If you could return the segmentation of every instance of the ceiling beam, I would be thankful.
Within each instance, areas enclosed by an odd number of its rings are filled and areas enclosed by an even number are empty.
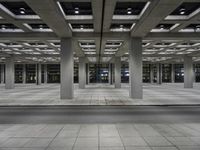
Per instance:
[[[156,26],[167,16],[180,5],[183,1],[183,0],[157,0],[153,1],[152,1],[147,9],[143,15],[140,20],[134,27],[131,33],[131,36],[139,37],[143,37],[145,36]]]
[[[69,26],[64,18],[64,17],[59,9],[57,2],[54,0],[25,0],[28,5],[34,10],[47,25],[60,37],[71,37],[72,35],[72,34],[71,30]]]

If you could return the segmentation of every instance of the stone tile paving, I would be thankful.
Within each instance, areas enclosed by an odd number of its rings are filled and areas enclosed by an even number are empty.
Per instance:
[[[130,124],[0,124],[0,150],[200,150],[200,124],[195,123],[185,124],[134,124],[128,123]]]
[[[165,84],[160,85],[154,84],[144,84],[143,89],[143,100],[137,99],[133,99],[129,98],[128,88],[129,84],[122,84],[122,89],[115,89],[113,85],[103,84],[91,84],[86,86],[86,89],[79,89],[77,84],[74,85],[75,89],[75,95],[74,99],[70,100],[68,99],[64,100],[60,100],[60,94],[59,92],[60,88],[60,84],[53,84],[39,85],[39,86],[32,84],[20,85],[18,83],[15,88],[16,89],[6,90],[2,84],[0,86],[0,106],[3,105],[177,105],[200,104],[200,84],[194,84],[194,89],[184,89],[182,84],[173,83]]]

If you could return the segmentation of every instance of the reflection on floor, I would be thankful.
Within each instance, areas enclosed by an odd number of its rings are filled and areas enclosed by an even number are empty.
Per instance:
[[[200,124],[190,123],[192,124],[82,124],[84,125],[76,124],[38,124],[34,125],[28,124],[0,125],[0,149],[7,150],[200,150]]]
[[[4,89],[4,85],[0,85],[0,105],[148,105],[185,104],[200,104],[200,84],[195,84],[193,89],[184,89],[182,84],[176,84],[171,83],[169,84],[164,84],[160,85],[154,84],[144,84],[144,96],[143,100],[136,99],[134,100],[129,97],[129,93],[128,84],[123,84],[121,89],[115,89],[113,85],[103,84],[95,84],[87,85],[86,89],[78,89],[78,85],[75,85],[75,98],[72,100],[60,100],[60,95],[59,93],[60,89],[60,85],[58,84],[34,85],[16,85],[15,89],[8,90]]]

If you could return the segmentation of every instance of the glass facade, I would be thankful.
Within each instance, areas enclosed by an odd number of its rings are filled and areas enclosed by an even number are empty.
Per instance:
[[[15,83],[23,83],[23,65],[21,64],[15,64]]]
[[[108,77],[109,79],[108,75],[109,76],[108,72],[109,70],[109,64],[90,64],[89,67],[89,77],[90,83],[107,83],[109,82]]]
[[[26,64],[26,83],[36,83],[36,64]]]
[[[162,82],[169,83],[167,82],[171,82],[171,71],[172,65],[170,64],[162,64]]]
[[[143,82],[146,83],[150,83],[150,64],[143,64]]]
[[[3,72],[5,72],[5,65],[3,64],[0,65],[0,79],[1,79],[1,83],[3,82],[4,83],[6,82],[4,80],[2,80],[2,78],[4,78],[5,79],[5,74]],[[3,77],[2,77],[3,74]],[[2,71],[4,71],[2,72]],[[3,68],[2,68],[3,67]]]
[[[129,69],[128,64],[122,64],[121,71],[121,82],[124,83],[129,83]]]
[[[60,64],[47,64],[47,80],[48,78],[47,83],[60,83]]]
[[[175,82],[177,83],[184,82],[184,65],[182,64],[175,64]]]
[[[109,83],[109,64],[86,64],[86,76],[88,75],[90,76],[86,78],[86,82],[87,84],[89,79],[89,83]],[[42,64],[41,67],[42,75],[41,73],[42,80],[41,78],[42,83],[44,83],[45,71],[44,73],[45,67],[45,65],[46,65],[47,69],[47,83],[60,83],[60,64],[47,64]],[[26,73],[25,71],[26,77],[26,83],[36,83],[36,64],[27,64],[25,65]],[[162,64],[162,82],[167,83],[171,82],[172,65],[170,64]],[[178,83],[184,82],[184,65],[182,64],[174,64],[175,76],[175,82]],[[15,83],[23,83],[23,64],[15,64]],[[127,63],[126,64],[122,64],[121,69],[121,82],[124,83],[129,83],[129,67]],[[143,82],[146,83],[150,83],[150,64],[143,64]],[[196,82],[200,82],[200,64],[195,64],[194,66],[195,78],[194,78]],[[78,64],[74,64],[74,83],[78,83]],[[156,82],[157,80],[157,68],[155,63],[153,66],[153,81]],[[114,65],[112,65],[112,77],[114,80]],[[1,72],[1,64],[0,66],[0,70]],[[2,74],[0,72],[0,76],[0,78]],[[4,67],[4,71],[5,73],[5,69]]]
[[[74,64],[74,83],[78,83],[79,81],[79,77],[78,79],[79,73],[78,68],[78,64]]]
[[[155,63],[153,66],[153,83],[156,83],[157,81],[157,68]]]
[[[195,80],[196,82],[200,82],[200,64],[196,64],[195,67]]]
[[[41,77],[41,83],[44,83],[44,73],[45,65],[43,65],[45,64],[41,65],[41,74],[42,72]]]

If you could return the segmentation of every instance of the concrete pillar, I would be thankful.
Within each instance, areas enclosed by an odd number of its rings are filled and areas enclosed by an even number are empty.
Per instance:
[[[36,83],[37,85],[41,85],[41,64],[39,64],[41,63],[37,64],[36,71]]]
[[[162,84],[162,64],[158,63],[160,64],[157,64],[156,68],[157,66],[157,84]]]
[[[62,38],[61,41],[61,80],[60,97],[62,99],[72,99],[74,95],[74,87],[73,82],[74,66],[73,54],[72,43],[72,39],[70,38]]]
[[[150,64],[150,83],[154,83],[154,73],[153,66],[154,68],[153,64]]]
[[[142,80],[142,38],[132,38],[131,43],[131,47],[129,51],[129,77],[130,89],[129,94],[131,98],[140,99],[144,98],[143,97]]]
[[[26,64],[23,64],[23,75],[22,76],[23,80],[22,78],[23,82],[22,80],[23,84],[26,84]]]
[[[48,80],[47,68],[47,64],[44,64],[44,84],[47,84]]]
[[[175,81],[175,64],[171,64],[171,82],[174,83]]]
[[[12,57],[8,57],[10,58],[6,58],[5,67],[6,67],[5,72],[6,72],[5,81],[5,88],[8,89],[13,89],[14,87],[14,80],[15,82],[14,77],[14,58]]]
[[[190,56],[184,56],[184,88],[193,88],[193,78],[194,74],[193,69],[192,57]]]
[[[120,57],[116,57],[115,60],[115,88],[121,88],[121,58]]]
[[[4,71],[5,67],[4,69],[4,64],[1,64],[1,84],[4,84],[5,79],[4,81],[5,74],[4,76],[5,72]]]
[[[79,57],[79,87],[80,89],[84,89],[86,84],[86,67],[85,58],[83,57]]]

